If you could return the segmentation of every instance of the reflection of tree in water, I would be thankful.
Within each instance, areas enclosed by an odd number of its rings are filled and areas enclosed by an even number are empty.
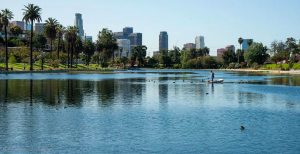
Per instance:
[[[261,103],[261,102],[265,97],[264,95],[260,94],[253,93],[247,92],[243,92],[239,91],[238,94],[238,103],[242,104],[243,103]]]
[[[100,101],[98,102],[102,104],[101,105],[107,106],[111,105],[115,92],[115,88],[114,86],[115,80],[114,79],[110,80],[98,81],[96,84],[98,96]]]
[[[271,84],[287,85],[294,86],[299,86],[300,84],[300,77],[295,76],[291,76],[289,77],[285,77],[271,78]]]
[[[67,85],[66,86],[67,90],[65,92],[66,94],[65,95],[66,99],[65,97],[65,103],[68,105],[81,106],[83,101],[83,94],[81,90],[82,88],[80,84],[80,83],[84,81],[76,80],[67,80],[66,83]]]

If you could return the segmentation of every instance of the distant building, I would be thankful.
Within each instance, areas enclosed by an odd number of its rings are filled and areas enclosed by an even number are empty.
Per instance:
[[[142,44],[142,33],[133,33],[129,35],[130,45],[133,46],[141,46]]]
[[[23,31],[24,30],[26,29],[25,24],[25,22],[21,21],[12,21],[11,23],[12,25],[20,27]]]
[[[185,50],[189,50],[197,48],[195,47],[197,46],[193,43],[187,43],[186,44],[185,43],[183,47]]]
[[[233,45],[229,45],[224,48],[228,51],[231,51],[235,52],[235,46]]]
[[[40,33],[38,34],[44,33],[44,31],[45,23],[35,23],[34,30],[35,33]]]
[[[197,36],[195,39],[196,49],[203,49],[205,47],[204,36]]]
[[[126,39],[124,36],[123,32],[114,32],[113,34],[116,39]]]
[[[159,56],[160,52],[161,51],[153,51],[153,58],[155,56]]]
[[[31,24],[26,24],[25,22],[25,30],[26,30],[30,31],[31,29]]]
[[[117,43],[119,48],[117,49],[119,50],[115,51],[115,57],[125,57],[129,58],[131,57],[131,53],[130,40],[126,39],[117,39]]]
[[[133,33],[133,27],[124,27],[123,30],[123,35],[125,39],[128,39],[129,35]]]
[[[166,31],[162,31],[161,33],[160,31],[159,40],[159,51],[166,50],[168,50],[168,35]]]
[[[226,50],[225,48],[219,48],[221,49],[217,49],[217,58],[221,59],[223,55]]]
[[[90,41],[93,42],[92,36],[85,36],[86,41]]]
[[[78,13],[76,13],[75,16],[75,24],[74,25],[78,28],[79,32],[79,36],[84,37],[83,22],[82,18],[82,14]]]
[[[251,41],[253,42],[253,39],[243,39],[242,46],[242,50],[247,51],[249,47],[248,42]]]

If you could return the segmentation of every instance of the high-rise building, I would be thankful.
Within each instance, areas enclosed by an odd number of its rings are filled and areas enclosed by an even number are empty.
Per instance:
[[[79,36],[83,38],[84,37],[83,22],[82,18],[82,14],[78,13],[76,13],[75,16],[75,24],[74,25],[78,28],[79,32]]]
[[[217,56],[220,60],[221,59],[223,55],[226,50],[225,48],[219,48],[221,49],[217,49]]]
[[[133,27],[124,27],[123,30],[123,35],[125,39],[128,39],[129,35],[133,33]]]
[[[235,52],[235,46],[233,45],[229,45],[225,47],[226,51],[231,51]]]
[[[168,50],[168,35],[166,31],[162,31],[161,33],[160,31],[159,40],[159,51],[166,50]]]
[[[117,39],[117,43],[119,48],[117,49],[119,50],[115,51],[115,57],[125,57],[130,58],[131,54],[130,41],[131,40],[125,39]]]
[[[124,33],[122,32],[114,32],[113,34],[116,39],[126,39],[128,38],[124,37]]]
[[[20,27],[23,31],[24,30],[26,29],[25,24],[25,22],[21,21],[12,21],[12,23],[11,21],[12,25]]]
[[[44,33],[44,31],[45,23],[35,23],[34,30],[35,33]]]
[[[88,41],[93,42],[92,36],[85,36],[85,40]]]
[[[195,39],[196,49],[203,49],[205,47],[204,36],[197,36]]]
[[[142,33],[133,33],[129,35],[129,38],[131,46],[141,46],[142,44]]]
[[[193,43],[187,43],[186,44],[185,43],[183,47],[185,50],[189,50],[197,48],[195,47],[197,46]]]
[[[253,42],[253,39],[243,39],[242,46],[242,50],[247,51],[248,50],[249,46],[248,42],[251,41]]]

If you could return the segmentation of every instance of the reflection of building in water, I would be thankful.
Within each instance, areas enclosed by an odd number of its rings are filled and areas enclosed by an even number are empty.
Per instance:
[[[160,83],[159,86],[159,103],[168,103],[168,84],[166,83]],[[161,78],[159,79],[160,81],[158,82],[168,81],[168,79],[165,79],[165,80]]]

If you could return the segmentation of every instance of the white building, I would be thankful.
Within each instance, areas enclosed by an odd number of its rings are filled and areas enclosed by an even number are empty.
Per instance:
[[[205,47],[204,36],[197,36],[195,39],[196,49],[203,49]]]
[[[115,57],[125,57],[130,58],[131,54],[130,41],[129,39],[117,39],[117,43],[119,48],[117,49],[119,50],[115,51]]]

